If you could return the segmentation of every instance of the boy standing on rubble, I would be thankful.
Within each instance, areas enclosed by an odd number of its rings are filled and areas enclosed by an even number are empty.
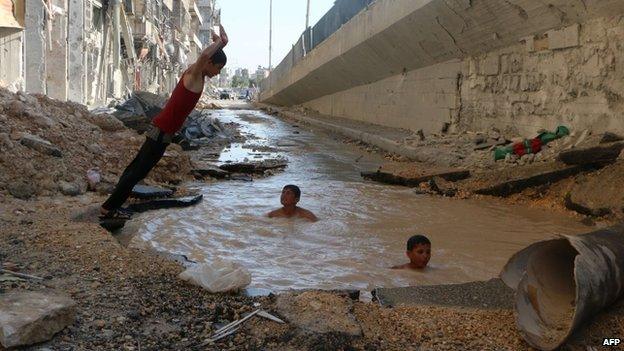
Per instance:
[[[220,26],[220,36],[213,32],[213,43],[203,51],[197,61],[188,67],[180,79],[170,98],[164,108],[152,121],[152,129],[146,133],[146,140],[133,161],[126,168],[120,178],[112,194],[101,207],[101,218],[107,218],[130,219],[132,214],[130,211],[120,208],[129,196],[134,186],[146,176],[162,157],[174,134],[181,128],[189,114],[193,111],[203,92],[205,77],[211,78],[218,75],[227,62],[227,58],[222,49],[228,44],[228,38],[222,26]]]

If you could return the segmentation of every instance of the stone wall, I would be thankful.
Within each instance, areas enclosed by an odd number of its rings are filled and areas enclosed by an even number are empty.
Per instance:
[[[513,128],[522,133],[531,133],[540,128],[551,129],[561,123],[580,129],[605,130],[624,132],[624,48],[621,44],[624,40],[624,16],[594,19],[582,24],[577,24],[526,38],[516,45],[464,60],[462,70],[460,123],[467,128],[482,129],[492,125],[502,128]]]

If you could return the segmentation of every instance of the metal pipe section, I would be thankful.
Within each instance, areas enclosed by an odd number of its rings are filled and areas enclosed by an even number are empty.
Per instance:
[[[516,290],[516,322],[521,334],[530,345],[541,350],[552,350],[562,345],[571,334],[585,322],[620,298],[624,291],[624,224],[577,236],[562,236],[561,238],[539,242],[531,245],[512,256],[501,272],[500,277],[507,285]]]

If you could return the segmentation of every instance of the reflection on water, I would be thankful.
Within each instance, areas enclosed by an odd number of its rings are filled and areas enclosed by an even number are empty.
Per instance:
[[[196,185],[204,195],[204,201],[196,207],[179,210],[149,212],[139,217],[139,235],[133,239],[133,245],[153,247],[158,250],[187,255],[191,260],[208,262],[216,257],[231,259],[243,265],[252,272],[252,287],[279,290],[293,288],[364,288],[462,282],[486,279],[496,276],[510,255],[529,243],[563,233],[580,233],[588,229],[572,219],[542,211],[514,207],[491,201],[457,200],[417,195],[409,188],[387,186],[363,181],[359,175],[360,170],[376,169],[383,160],[374,155],[365,154],[328,136],[311,133],[256,111],[218,111],[223,122],[237,121],[260,139],[249,142],[276,147],[290,162],[285,172],[249,183],[235,181]],[[291,182],[302,187],[301,206],[313,211],[322,221],[309,223],[302,220],[268,219],[263,215],[279,206],[280,189]],[[432,240],[432,257],[429,268],[422,272],[388,270],[390,266],[406,262],[405,243],[408,237],[418,233],[427,235]],[[240,145],[234,145],[228,155],[242,158],[247,157]],[[252,115],[256,118],[239,118],[236,114]]]

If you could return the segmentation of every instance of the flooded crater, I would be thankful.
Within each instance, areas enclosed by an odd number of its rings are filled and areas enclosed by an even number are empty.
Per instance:
[[[218,110],[215,114],[223,123],[238,122],[245,133],[255,136],[245,144],[234,144],[218,157],[218,162],[240,162],[244,160],[261,160],[265,157],[288,159],[288,165],[283,172],[251,182],[229,181],[189,184],[204,195],[204,201],[193,208],[145,213],[134,220],[139,232],[132,240],[131,245],[185,255],[193,261],[208,262],[217,257],[233,260],[245,266],[252,274],[251,287],[276,290],[312,288],[327,289],[355,289],[463,282],[495,278],[510,255],[530,243],[560,234],[581,233],[588,229],[573,218],[540,210],[508,205],[494,200],[462,200],[416,195],[412,189],[378,184],[362,180],[359,172],[373,170],[386,161],[378,155],[366,153],[354,146],[345,144],[324,132],[307,130],[257,111]],[[281,188],[287,184],[298,184],[302,190],[301,206],[314,212],[322,220],[310,224],[302,220],[268,219],[266,213],[278,207]],[[390,266],[406,262],[405,241],[413,234],[425,234],[432,242],[432,257],[429,268],[421,272],[389,270]]]

